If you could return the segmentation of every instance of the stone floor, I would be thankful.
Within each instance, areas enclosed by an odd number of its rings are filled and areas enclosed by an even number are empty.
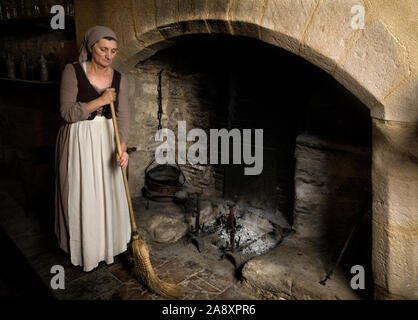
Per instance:
[[[16,251],[7,257],[8,263],[8,276],[4,272],[0,282],[3,288],[0,292],[2,297],[17,298],[24,296],[24,292],[33,291],[34,287],[31,283],[36,282],[38,286],[37,297],[46,297],[58,299],[109,300],[147,300],[164,299],[160,296],[151,293],[140,284],[130,273],[129,264],[125,253],[115,257],[114,263],[108,265],[104,262],[100,263],[98,267],[89,272],[83,272],[81,268],[71,265],[69,258],[58,246],[55,237],[41,221],[33,209],[26,213],[18,202],[5,191],[0,191],[0,224],[5,238],[15,245]],[[168,245],[147,242],[150,253],[150,258],[156,274],[162,279],[166,279],[182,287],[184,294],[184,299],[203,300],[209,299],[236,300],[256,299],[250,294],[245,292],[235,275],[235,268],[227,259],[218,260],[209,249],[201,254],[193,244],[181,241]],[[50,281],[53,276],[50,272],[52,265],[63,265],[65,272],[65,290],[53,290],[50,286]],[[22,276],[21,272],[28,273],[27,269],[31,271],[31,282],[17,285],[11,278],[18,278]],[[24,263],[29,267],[23,271],[19,271]],[[20,255],[20,261],[15,260],[16,255]],[[10,273],[15,270],[15,277]],[[20,285],[20,291],[16,289]]]
[[[238,269],[227,259],[221,259],[218,248],[208,245],[203,252],[199,252],[194,244],[181,239],[172,243],[161,244],[151,240],[145,231],[139,227],[139,232],[148,244],[152,264],[156,273],[161,279],[168,280],[182,287],[185,294],[183,299],[196,300],[220,299],[225,300],[280,299],[361,299],[362,297],[350,289],[348,276],[339,267],[324,287],[318,283],[324,276],[331,262],[322,256],[321,249],[310,246],[293,235],[286,237],[282,243],[268,253],[254,258]],[[2,243],[5,254],[0,277],[0,298],[18,298],[35,294],[36,298],[109,300],[155,300],[164,298],[151,293],[138,282],[130,272],[129,264],[125,253],[115,257],[114,263],[108,265],[102,261],[96,269],[84,273],[81,268],[71,265],[69,258],[58,246],[51,222],[51,212],[42,212],[42,207],[28,207],[24,211],[18,197],[10,195],[12,189],[19,190],[18,185],[0,180],[0,236],[5,239]],[[50,282],[53,275],[50,271],[53,265],[63,265],[65,272],[65,290],[51,290]],[[146,214],[141,201],[134,200],[135,216],[138,226],[144,225],[152,211],[148,208]]]
[[[326,282],[324,286],[319,282],[325,278],[326,270],[330,270],[331,264],[324,249],[309,241],[295,236],[284,238],[283,242],[265,255],[256,257],[248,262],[242,270],[242,274],[245,279],[247,284],[251,287],[253,292],[266,299],[270,299],[276,296],[289,300],[358,300],[363,298],[360,293],[351,289],[350,284],[350,279],[340,266],[337,267],[330,278]]]

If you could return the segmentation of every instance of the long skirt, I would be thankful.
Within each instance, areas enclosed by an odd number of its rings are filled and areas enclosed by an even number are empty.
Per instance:
[[[121,169],[116,163],[116,148],[112,120],[97,115],[94,120],[88,120],[67,124],[60,128],[57,139],[56,162],[56,200],[55,229],[61,248],[70,254],[72,264],[76,266],[83,266],[83,271],[89,271],[97,267],[100,261],[104,261],[109,264],[114,262],[114,256],[126,251],[131,235],[131,228],[127,200],[124,187]]]

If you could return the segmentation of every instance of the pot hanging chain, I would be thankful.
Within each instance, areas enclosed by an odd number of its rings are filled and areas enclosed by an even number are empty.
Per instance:
[[[161,83],[163,68],[158,74],[158,88],[157,86],[158,94],[158,130],[162,129],[161,120],[163,111],[162,108],[162,100],[161,87]]]

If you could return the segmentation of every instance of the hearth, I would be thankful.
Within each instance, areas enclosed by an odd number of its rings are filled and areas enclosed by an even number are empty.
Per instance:
[[[261,146],[253,138],[246,147],[254,156],[256,148],[262,149],[263,165],[259,175],[244,175],[247,163],[222,163],[221,145],[217,149],[219,156],[216,162],[188,163],[181,155],[183,150],[175,150],[175,159],[184,174],[186,183],[181,187],[185,221],[169,219],[169,241],[190,240],[201,253],[209,248],[215,248],[222,258],[228,258],[238,269],[255,257],[271,256],[287,237],[303,248],[319,248],[321,274],[317,276],[317,282],[324,278],[330,264],[335,261],[359,215],[363,194],[370,194],[370,153],[371,127],[369,110],[344,88],[328,75],[304,60],[285,51],[259,42],[242,38],[210,35],[190,37],[179,40],[177,45],[159,52],[149,59],[138,64],[134,72],[137,89],[134,130],[133,135],[138,138],[136,168],[143,168],[154,159],[156,152],[163,142],[155,140],[157,128],[165,128],[172,131],[177,146],[182,126],[186,122],[188,130],[199,129],[209,136],[212,129],[236,130],[242,138],[244,130],[262,130],[263,137]],[[370,245],[369,230],[363,230],[358,234],[342,262],[347,273],[351,264],[369,264]],[[138,189],[144,185],[145,177],[140,169],[132,179]],[[233,150],[238,142],[231,133],[227,146],[230,159],[234,159]],[[193,145],[197,141],[183,141],[185,149]],[[165,223],[152,221],[153,228]]]
[[[202,211],[201,205],[201,195],[197,193],[187,199],[189,200],[184,205],[185,212],[189,222],[189,231],[184,240],[189,241],[195,244],[199,252],[203,252],[210,246],[219,250],[220,258],[228,258],[238,268],[254,256],[265,254],[281,242],[282,238],[293,231],[289,227],[285,228],[268,220],[264,215],[264,211],[254,208],[234,203],[221,198],[216,198],[206,199],[206,205]]]

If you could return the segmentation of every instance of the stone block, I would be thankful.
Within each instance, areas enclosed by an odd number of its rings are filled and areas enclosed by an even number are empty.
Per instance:
[[[301,48],[300,55],[329,73],[333,73],[337,63],[343,61],[346,55],[362,35],[362,30],[354,30],[351,26],[351,21],[354,15],[351,12],[351,8],[355,5],[362,5],[362,1],[354,0],[335,0],[331,1],[323,1],[319,3],[316,11],[312,14],[312,18],[310,22],[307,26],[301,40]]]
[[[418,273],[417,257],[418,253],[418,221],[416,213],[418,209],[418,203],[416,195],[418,194],[418,148],[416,134],[418,132],[416,124],[387,121],[373,119],[373,147],[374,153],[372,166],[373,186],[373,267],[375,282],[380,299],[390,299],[394,297],[412,299],[416,299],[418,295],[417,279]]]
[[[172,243],[176,242],[186,234],[188,230],[188,225],[186,224],[184,214],[177,212],[166,212],[158,214],[153,214],[148,221],[145,227],[148,232],[151,236],[153,240],[159,243]]]
[[[349,283],[343,273],[338,268],[334,274],[332,281],[328,281],[326,286],[322,286],[319,282],[325,275],[326,271],[320,248],[299,240],[294,237],[292,239],[286,238],[283,243],[265,255],[254,258],[246,263],[243,268],[242,273],[245,282],[256,291],[260,291],[262,295],[272,299],[279,299],[282,297],[293,300],[308,300],[312,299],[331,300],[337,299],[346,300],[358,299],[357,295],[350,287]]]
[[[231,33],[231,29],[229,21],[224,20],[220,20],[210,19],[208,20],[206,20],[206,22],[210,31],[210,33],[230,34]]]
[[[129,0],[122,0],[117,2],[109,0],[99,0],[97,8],[101,13],[97,15],[97,24],[107,26],[113,30],[116,34],[118,38],[118,47],[123,48],[131,41],[136,39],[136,35],[135,24],[133,17],[131,6],[132,2]],[[103,10],[98,8],[106,8]]]
[[[318,1],[312,0],[272,0],[267,2],[264,15],[260,22],[261,30],[260,34],[262,40],[290,51],[299,54],[299,44],[308,24],[318,5]]]
[[[178,8],[179,4],[178,1],[168,0],[156,0],[155,3],[155,20],[156,26],[160,27],[163,26],[167,26],[178,22],[179,12],[178,13],[179,7]]]
[[[205,20],[201,19],[203,20],[182,21],[179,22],[179,27],[182,33],[186,35],[189,34],[205,34],[210,33],[210,30]]]
[[[165,39],[170,39],[184,35],[182,29],[178,23],[175,24],[172,24],[168,26],[163,26],[158,28],[160,32]]]
[[[178,2],[179,4],[179,10],[178,21],[185,21],[202,20],[206,19],[207,16],[206,11],[206,3],[209,1],[203,0],[182,0]]]
[[[228,14],[228,18],[232,21],[247,22],[253,24],[259,24],[263,18],[266,11],[266,5],[267,1],[253,0],[243,0],[239,1],[233,1],[230,9]]]
[[[229,15],[230,13],[231,7],[235,1],[231,0],[213,0],[211,1],[207,1],[206,8],[205,13],[206,11],[206,19],[215,20],[222,20],[226,21],[230,19]]]
[[[367,106],[372,110],[380,107],[382,97],[385,92],[393,83],[397,78],[407,73],[408,65],[405,64],[406,54],[405,48],[399,45],[396,39],[381,22],[374,22],[367,24],[363,32],[363,36],[358,40],[345,59],[339,63],[335,73],[335,78],[343,85],[354,94]],[[347,73],[351,77],[346,77]],[[375,97],[374,99],[369,96]]]
[[[156,9],[155,2],[153,1],[133,0],[131,6],[131,10],[133,17],[135,30],[137,38],[140,39],[142,35],[148,32],[157,28],[156,20],[156,16],[157,12]]]
[[[257,39],[260,38],[260,30],[258,26],[254,24],[246,22],[238,21],[231,21],[230,23],[232,34],[236,36],[240,36]]]
[[[275,46],[279,47],[296,54],[298,52],[300,43],[298,39],[290,35],[276,32],[276,31],[264,27],[260,27],[259,35],[259,39],[265,42]]]
[[[412,73],[403,75],[399,81],[385,91],[382,98],[384,107],[378,108],[371,109],[371,116],[377,119],[407,122],[414,123],[418,123],[418,110],[417,106],[418,96],[418,77]]]
[[[75,15],[76,33],[77,47],[80,47],[83,40],[85,32],[91,27],[97,24],[97,12],[98,14],[97,5],[97,1],[74,0],[74,9],[77,14]]]
[[[159,32],[158,28],[154,28],[156,29],[152,29],[146,32],[141,34],[138,38],[139,41],[147,48],[151,45],[165,40],[161,33]]]

